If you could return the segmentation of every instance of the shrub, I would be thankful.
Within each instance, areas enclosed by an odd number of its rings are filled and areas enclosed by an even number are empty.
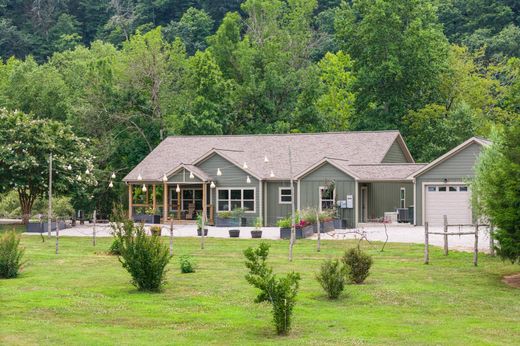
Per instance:
[[[121,243],[119,238],[114,238],[114,239],[108,251],[109,254],[114,255],[121,255],[120,249]]]
[[[186,255],[184,255],[179,258],[180,266],[181,273],[191,273],[195,272],[195,264],[190,256]]]
[[[345,268],[342,264],[338,259],[332,260],[329,259],[323,262],[321,266],[320,272],[316,276],[316,278],[326,292],[329,299],[337,299],[341,293],[344,289],[346,272]]]
[[[124,220],[112,223],[115,235],[118,239],[120,243],[119,250],[120,251],[119,260],[124,268],[132,275],[132,282],[139,290],[152,291],[159,291],[162,285],[165,281],[166,266],[171,258],[168,247],[161,243],[161,238],[154,236],[147,236],[145,231],[142,225],[135,225],[131,220]]]
[[[281,228],[291,228],[291,217],[287,217],[282,219],[281,219],[277,221],[277,226]]]
[[[228,211],[221,211],[223,212],[218,212],[218,216],[219,218],[228,219],[233,217],[232,212]]]
[[[357,284],[361,284],[368,277],[370,268],[373,262],[372,257],[365,253],[361,249],[357,248],[351,248],[345,252],[342,260],[345,265],[350,281]]]
[[[22,260],[24,250],[19,247],[20,240],[20,236],[14,231],[9,231],[0,236],[0,278],[12,278],[17,277],[23,265]]]
[[[154,236],[161,236],[161,227],[159,226],[151,226],[150,229],[151,235]]]
[[[299,273],[292,272],[281,278],[276,277],[273,273],[271,268],[265,264],[269,251],[269,245],[265,243],[261,243],[256,249],[250,247],[243,252],[247,260],[245,264],[249,271],[245,279],[253,286],[261,290],[255,300],[256,303],[265,302],[269,302],[272,306],[273,320],[276,330],[279,335],[288,333],[291,327],[292,314],[299,285],[300,276]]]
[[[317,223],[317,219],[316,210],[312,209],[306,209],[302,211],[301,220],[306,222],[308,224],[313,224]]]

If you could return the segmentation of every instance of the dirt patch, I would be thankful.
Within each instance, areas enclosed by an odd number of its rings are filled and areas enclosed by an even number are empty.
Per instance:
[[[508,285],[515,288],[520,288],[520,273],[511,275],[507,276],[504,276],[504,277],[502,281]]]

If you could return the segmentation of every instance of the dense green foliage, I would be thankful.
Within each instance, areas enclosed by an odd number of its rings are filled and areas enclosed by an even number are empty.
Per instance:
[[[495,140],[491,147],[487,148],[481,157],[477,166],[477,174],[472,184],[472,188],[476,197],[474,201],[481,215],[487,216],[497,229],[494,234],[494,238],[498,240],[497,253],[504,259],[509,260],[513,263],[520,262],[520,120],[517,120],[500,135]]]
[[[296,295],[299,287],[300,275],[299,273],[292,272],[281,278],[276,277],[271,268],[267,266],[266,262],[269,252],[269,245],[263,242],[256,248],[248,248],[243,252],[247,260],[245,264],[249,271],[245,279],[253,286],[261,290],[255,300],[256,303],[269,302],[272,306],[273,320],[276,330],[279,335],[285,335],[291,330],[292,315],[296,300]]]
[[[191,257],[187,255],[184,255],[179,258],[180,268],[180,272],[183,273],[194,273],[195,271],[195,265],[194,261]]]
[[[322,263],[320,270],[316,277],[318,281],[327,294],[329,299],[337,299],[340,295],[343,290],[344,290],[346,273],[345,267],[340,260],[336,259],[328,259]]]
[[[0,106],[12,111],[18,109],[36,119],[47,119],[67,124],[77,136],[91,139],[87,149],[96,156],[92,161],[98,185],[74,194],[72,202],[75,208],[109,215],[114,203],[124,203],[126,196],[121,178],[140,161],[167,135],[315,132],[326,131],[398,129],[403,133],[413,155],[418,162],[432,160],[471,136],[489,136],[492,128],[507,126],[512,119],[519,117],[519,96],[520,6],[513,0],[409,0],[316,0],[150,1],[132,0],[32,1],[22,6],[18,0],[0,0]],[[117,174],[113,188],[108,188],[113,173]]]
[[[358,247],[354,247],[356,248],[351,248],[344,253],[342,260],[346,268],[349,278],[352,283],[359,284],[363,283],[370,273],[370,269],[373,263],[372,257],[363,251]]]
[[[24,250],[20,248],[20,236],[14,231],[10,231],[4,233],[0,235],[0,278],[12,278],[17,277],[22,266],[23,265],[22,258],[24,254]]]
[[[148,291],[159,291],[165,282],[165,268],[171,258],[168,247],[163,244],[160,237],[147,235],[142,225],[134,225],[133,221],[127,220],[119,220],[121,221],[112,223],[115,237],[119,240],[119,244],[118,248],[120,253],[118,257],[123,267],[129,272],[132,277],[132,282],[139,290]]]

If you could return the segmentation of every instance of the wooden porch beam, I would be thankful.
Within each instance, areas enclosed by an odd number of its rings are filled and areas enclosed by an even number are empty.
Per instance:
[[[166,223],[168,218],[168,193],[169,193],[166,182],[164,182],[163,185],[163,222]]]
[[[128,184],[128,196],[129,200],[128,209],[128,215],[129,219],[132,219],[133,207],[133,186],[132,184]]]

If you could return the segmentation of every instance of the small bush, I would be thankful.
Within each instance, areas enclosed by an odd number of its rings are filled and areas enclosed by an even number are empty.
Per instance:
[[[291,228],[292,224],[291,219],[291,217],[286,217],[277,221],[277,226],[281,228]]]
[[[135,226],[133,222],[129,220],[119,220],[121,221],[112,223],[113,230],[120,243],[119,249],[120,253],[119,260],[124,268],[132,275],[132,282],[139,290],[152,291],[159,291],[165,280],[166,266],[171,258],[168,247],[161,243],[161,237],[151,236],[147,236],[145,231],[142,225]]]
[[[20,236],[14,231],[9,231],[0,236],[0,278],[12,278],[17,277],[23,265],[22,260],[24,250],[19,247],[20,240]]]
[[[119,238],[114,238],[114,239],[109,249],[108,253],[112,255],[121,255],[120,246],[121,248],[121,242]]]
[[[267,267],[265,262],[269,252],[269,245],[265,243],[261,243],[257,249],[249,248],[243,252],[247,260],[245,263],[250,272],[246,275],[246,280],[255,287],[261,290],[255,300],[256,303],[265,302],[269,302],[272,306],[273,320],[277,333],[280,335],[288,333],[291,327],[292,314],[296,299],[296,295],[298,290],[300,277],[299,273],[292,272],[281,278],[276,277],[272,272],[272,268]]]
[[[361,284],[368,277],[370,268],[371,268],[373,261],[370,255],[364,253],[361,249],[357,248],[351,248],[345,252],[342,260],[347,270],[350,281],[357,284]]]
[[[345,268],[341,262],[337,259],[333,260],[328,259],[322,263],[320,272],[316,276],[316,278],[326,292],[329,299],[337,299],[341,293],[344,289],[345,281],[345,275],[346,273]]]
[[[179,258],[180,266],[181,273],[191,273],[195,272],[195,265],[191,257],[186,255],[184,255]]]
[[[151,235],[154,236],[161,236],[161,227],[159,226],[151,226],[150,229]]]

